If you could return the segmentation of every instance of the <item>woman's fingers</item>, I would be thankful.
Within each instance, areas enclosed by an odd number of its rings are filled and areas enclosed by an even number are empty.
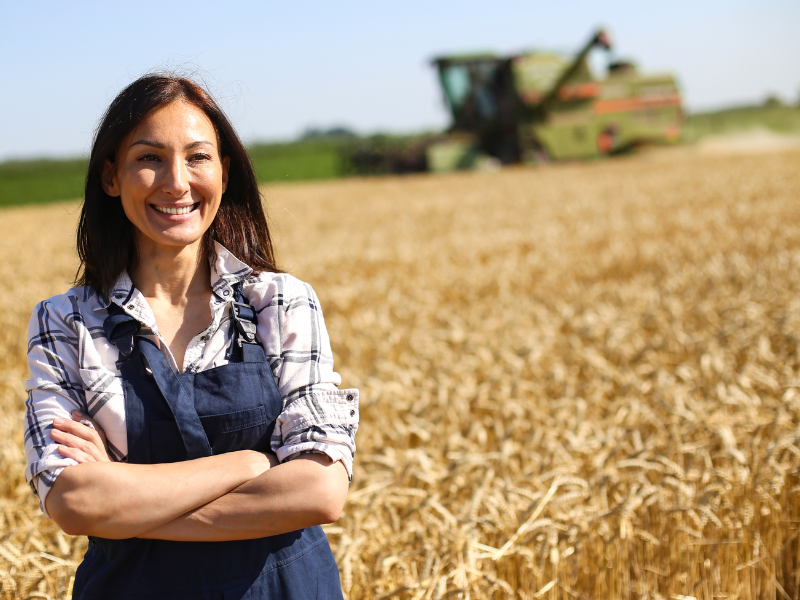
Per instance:
[[[92,420],[87,417],[83,417],[82,414],[75,411],[73,414],[73,420],[67,419],[55,419],[52,424],[56,429],[70,433],[88,441],[95,441],[101,438]],[[80,422],[83,418],[87,423],[91,423],[91,426]],[[82,416],[79,418],[74,418],[78,415]]]
[[[106,438],[105,433],[96,421],[87,415],[77,410],[75,410],[71,413],[73,420],[83,425],[90,431],[94,431],[105,444]]]
[[[64,445],[59,445],[58,448],[60,454],[66,458],[71,458],[75,460],[80,464],[90,462],[97,462],[94,456],[76,448],[71,447]]]
[[[58,448],[61,455],[67,458],[72,458],[81,463],[98,461],[99,454],[95,445],[74,435],[54,429],[51,433],[54,440],[59,444]]]
[[[61,419],[56,419],[52,422],[54,428],[51,432],[53,439],[59,443],[78,450],[90,456],[97,461],[109,461],[104,434],[89,417],[78,411],[73,411],[73,417],[77,420]]]

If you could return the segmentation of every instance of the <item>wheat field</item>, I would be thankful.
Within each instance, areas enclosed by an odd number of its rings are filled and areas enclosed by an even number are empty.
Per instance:
[[[361,388],[362,406],[354,479],[342,519],[326,528],[338,561],[344,593],[348,599],[615,598],[799,598],[800,573],[800,151],[723,157],[681,150],[592,163],[462,174],[274,185],[265,189],[282,267],[313,284],[320,298],[344,385]],[[21,424],[26,374],[24,329],[35,302],[65,289],[76,267],[72,238],[78,203],[2,210],[0,314],[0,582],[2,598],[65,598],[86,540],[66,536],[42,516],[22,476]]]

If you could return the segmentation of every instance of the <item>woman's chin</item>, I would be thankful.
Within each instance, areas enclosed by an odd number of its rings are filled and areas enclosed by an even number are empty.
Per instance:
[[[170,230],[159,232],[147,232],[137,231],[137,245],[141,253],[156,253],[164,251],[172,254],[177,250],[186,249],[199,250],[202,239],[205,232],[196,230],[186,231],[175,231],[174,228]]]

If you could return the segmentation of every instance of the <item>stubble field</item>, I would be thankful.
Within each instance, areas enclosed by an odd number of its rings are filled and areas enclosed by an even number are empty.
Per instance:
[[[347,598],[797,598],[800,593],[800,356],[800,151],[745,156],[671,152],[586,164],[431,177],[391,178],[266,187],[282,267],[313,284],[320,297],[344,384],[362,389],[355,476],[343,518],[328,529]],[[22,420],[25,372],[25,328],[34,303],[67,287],[76,267],[72,240],[77,203],[3,210],[0,243],[0,578],[1,598],[63,598],[86,541],[66,536],[42,516],[23,478]]]

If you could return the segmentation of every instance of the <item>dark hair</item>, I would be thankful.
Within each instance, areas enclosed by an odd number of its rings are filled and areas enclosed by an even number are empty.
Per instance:
[[[215,240],[258,273],[265,271],[278,272],[266,217],[252,164],[242,143],[226,116],[209,94],[197,84],[187,79],[167,74],[149,74],[138,79],[125,88],[110,104],[95,134],[85,184],[85,194],[77,230],[77,248],[80,264],[76,277],[76,284],[90,286],[106,299],[123,269],[133,269],[138,263],[138,252],[135,241],[134,227],[125,214],[119,197],[111,197],[103,190],[102,177],[105,160],[116,162],[118,149],[124,138],[155,109],[177,101],[188,102],[203,111],[213,124],[219,139],[220,157],[229,157],[230,162],[227,187],[214,220],[204,236],[203,247],[206,257],[213,258]]]

